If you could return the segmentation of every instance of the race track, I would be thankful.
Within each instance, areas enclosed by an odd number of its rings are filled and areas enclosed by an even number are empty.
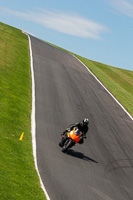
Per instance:
[[[133,122],[123,110],[78,60],[71,55],[46,43],[31,36],[31,40],[33,56],[33,62],[35,78],[36,122],[37,146],[37,158],[39,171],[46,189],[51,200],[133,200]],[[61,149],[58,145],[60,138],[60,134],[72,123],[81,121],[85,117],[90,118],[90,126],[87,138],[82,146],[78,144],[65,154],[61,152]]]

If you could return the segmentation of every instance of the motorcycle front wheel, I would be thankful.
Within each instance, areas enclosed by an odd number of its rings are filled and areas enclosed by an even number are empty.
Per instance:
[[[64,144],[62,150],[62,152],[66,152],[67,149],[72,147],[73,146],[73,142],[72,139],[67,139]]]

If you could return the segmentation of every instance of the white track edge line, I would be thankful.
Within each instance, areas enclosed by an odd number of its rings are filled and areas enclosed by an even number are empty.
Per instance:
[[[40,175],[37,164],[36,146],[36,128],[35,113],[35,83],[34,76],[33,61],[32,51],[31,42],[30,36],[28,34],[29,43],[30,59],[31,72],[32,86],[32,105],[31,120],[31,127],[32,139],[33,153],[35,165],[36,170],[38,174],[41,186],[41,187],[43,190],[46,196],[47,200],[50,200],[50,198],[46,190],[46,188],[45,188]]]
[[[113,95],[100,81],[89,69],[86,65],[75,56],[72,54],[70,54],[74,57],[87,69],[91,74],[99,83],[110,95],[119,105],[126,113],[131,119],[132,121],[133,119],[133,118],[128,112],[121,104]]]

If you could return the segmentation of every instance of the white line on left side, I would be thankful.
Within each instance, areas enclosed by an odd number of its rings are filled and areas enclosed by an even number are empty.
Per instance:
[[[31,71],[32,87],[32,106],[31,121],[31,127],[32,139],[33,153],[35,165],[35,167],[39,177],[41,186],[46,196],[47,200],[50,200],[50,198],[43,183],[38,169],[37,162],[36,146],[36,127],[35,112],[35,81],[34,76],[33,61],[32,51],[31,42],[30,36],[28,34],[29,43],[30,59]]]

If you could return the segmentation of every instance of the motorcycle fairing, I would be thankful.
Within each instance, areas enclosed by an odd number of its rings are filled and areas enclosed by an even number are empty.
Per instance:
[[[67,133],[68,137],[72,139],[75,143],[79,142],[81,138],[80,137],[82,134],[76,126],[73,130]]]

